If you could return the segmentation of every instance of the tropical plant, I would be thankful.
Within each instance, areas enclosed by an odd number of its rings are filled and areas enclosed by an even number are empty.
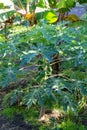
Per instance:
[[[65,27],[66,23],[64,24],[55,25],[51,25],[43,23],[40,23],[40,25],[35,26],[31,28],[27,28],[22,26],[17,27],[17,26],[12,29],[14,30],[9,30],[10,32],[9,36],[10,40],[8,41],[1,41],[0,44],[0,50],[1,56],[0,54],[1,59],[0,66],[1,64],[0,73],[0,85],[4,89],[9,85],[13,86],[14,84],[15,88],[16,89],[12,90],[11,96],[8,101],[7,99],[9,105],[13,105],[15,104],[28,106],[26,107],[30,108],[33,104],[35,105],[39,104],[41,107],[41,111],[44,110],[44,106],[46,106],[49,102],[52,106],[54,104],[58,104],[58,106],[62,106],[66,110],[71,110],[75,113],[78,112],[79,107],[82,102],[83,98],[85,99],[87,94],[87,80],[86,82],[87,76],[87,60],[86,33],[86,25],[78,27],[78,25],[73,25],[76,27],[71,27],[69,28]],[[16,82],[21,81],[21,79],[26,79],[26,81],[25,86],[21,87],[21,82],[19,84]],[[57,65],[57,68],[54,67],[54,65]],[[57,56],[56,60],[54,57],[57,55]],[[51,99],[52,103],[48,101]],[[45,113],[41,113],[41,117],[43,114]],[[18,29],[21,27],[21,30]]]
[[[53,117],[49,119],[50,125],[48,122],[48,127],[44,125],[41,125],[40,129],[49,129],[58,130],[62,129],[66,130],[68,129],[72,130],[73,129],[83,130],[87,129],[83,126],[79,116],[77,116],[87,108],[83,107],[87,105],[87,42],[86,44],[87,38],[87,31],[86,14],[81,18],[84,20],[80,20],[76,15],[72,14],[65,17],[67,11],[76,5],[74,0],[63,0],[59,1],[41,0],[36,1],[26,0],[28,1],[20,0],[14,0],[16,10],[20,12],[19,10],[25,10],[25,14],[24,14],[22,19],[18,13],[15,20],[13,19],[15,22],[19,17],[21,22],[14,24],[11,26],[3,26],[0,31],[0,90],[6,91],[6,95],[4,96],[2,105],[4,109],[3,114],[9,117],[13,118],[15,114],[22,114],[22,115],[26,121],[32,121],[36,123],[36,119],[39,115],[40,120],[44,118],[47,111],[51,111],[56,108],[57,109],[62,109],[64,114],[65,120],[60,119],[59,121]],[[11,10],[0,14],[0,19],[4,24],[8,25],[9,20],[15,15],[15,10]],[[45,11],[41,13],[43,19],[38,20],[38,22],[35,26],[32,20],[35,18],[36,20],[36,14],[35,10],[37,6],[44,8],[47,6],[50,9]],[[65,22],[65,21],[58,22],[58,17],[56,13],[53,8],[57,7],[58,14],[64,16],[63,19],[69,20]],[[34,26],[29,27],[29,22]],[[87,116],[83,119],[86,120]],[[77,120],[78,124],[75,123]],[[6,29],[4,33],[4,28]]]

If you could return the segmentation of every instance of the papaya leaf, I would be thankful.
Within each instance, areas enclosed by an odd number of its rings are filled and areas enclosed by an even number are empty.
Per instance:
[[[47,13],[46,11],[45,18],[48,22],[52,24],[52,23],[56,23],[58,19],[58,17],[54,11],[48,11]]]

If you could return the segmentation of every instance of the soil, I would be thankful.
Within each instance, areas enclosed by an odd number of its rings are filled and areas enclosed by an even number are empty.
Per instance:
[[[38,130],[37,126],[36,129],[34,125],[33,127],[32,125],[28,123],[28,124],[24,122],[22,115],[15,115],[13,120],[11,120],[1,114],[0,115],[0,130]],[[3,109],[2,104],[1,106],[3,97],[5,94],[4,92],[1,93],[0,94],[0,111]]]

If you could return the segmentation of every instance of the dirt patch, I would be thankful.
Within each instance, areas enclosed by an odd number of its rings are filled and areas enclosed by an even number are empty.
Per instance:
[[[1,114],[0,115],[0,130],[38,130],[38,128],[34,126],[30,125],[32,124],[26,123],[25,123],[23,118],[22,115],[15,115],[13,120],[11,120]],[[1,92],[3,93],[0,93],[0,112],[3,108],[2,106],[1,103],[2,105],[2,100],[5,93]]]
[[[0,115],[0,130],[38,130],[38,128],[36,128],[30,124],[25,123],[23,120],[22,116],[20,115],[15,115],[15,118],[11,121],[7,118],[2,115]]]

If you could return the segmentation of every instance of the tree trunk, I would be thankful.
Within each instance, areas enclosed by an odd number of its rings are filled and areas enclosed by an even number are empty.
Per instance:
[[[29,1],[26,5],[26,14],[29,13]]]
[[[58,73],[60,70],[60,63],[58,62],[59,58],[59,55],[54,55],[53,57],[53,61],[51,67],[52,65],[52,73],[54,74],[58,74]]]
[[[45,113],[45,108],[43,107],[41,107],[40,112],[39,118],[40,120],[41,116],[42,118]]]

